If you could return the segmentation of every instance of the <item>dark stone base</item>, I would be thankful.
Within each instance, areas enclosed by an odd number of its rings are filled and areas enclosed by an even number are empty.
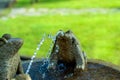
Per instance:
[[[33,80],[120,80],[120,71],[119,67],[118,67],[114,65],[109,64],[105,62],[98,60],[88,60],[88,62],[86,66],[87,66],[85,71],[82,71],[75,74],[72,72],[74,71],[73,67],[69,66],[65,67],[67,66],[64,67],[59,65],[56,70],[49,70],[47,69],[48,63],[46,63],[48,62],[44,63],[44,60],[37,60],[35,61],[34,61],[31,68],[29,73],[32,79]],[[30,61],[23,61],[23,66],[25,73],[29,62]],[[57,69],[60,67],[61,67],[61,69]]]

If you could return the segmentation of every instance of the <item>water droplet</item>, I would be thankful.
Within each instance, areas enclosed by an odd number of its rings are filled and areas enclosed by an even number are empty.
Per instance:
[[[39,50],[39,48],[36,49]]]
[[[45,73],[43,73],[42,76],[43,80],[45,77]]]
[[[60,52],[58,51],[60,50],[56,50],[56,53]]]
[[[48,60],[43,60],[43,62],[41,66],[40,65],[40,70],[38,71],[42,74],[45,74],[48,70],[47,69],[49,62]]]

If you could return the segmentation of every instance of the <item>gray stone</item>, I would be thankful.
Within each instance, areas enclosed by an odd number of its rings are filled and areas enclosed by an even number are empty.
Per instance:
[[[21,47],[23,43],[23,40],[18,38],[11,38],[9,34],[5,34],[1,37],[3,38],[0,38],[0,43],[2,43],[0,46],[0,79],[3,80],[10,80],[17,74],[22,74],[23,73],[20,57],[18,53],[17,54],[18,51]]]

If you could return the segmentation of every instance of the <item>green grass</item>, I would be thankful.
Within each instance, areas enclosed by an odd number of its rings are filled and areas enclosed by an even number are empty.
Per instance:
[[[80,42],[84,51],[87,53],[88,58],[100,59],[120,65],[120,39],[120,14],[118,13],[98,14],[91,14],[85,13],[87,14],[79,15],[68,15],[64,16],[58,15],[35,16],[30,17],[24,16],[19,16],[16,18],[10,18],[7,20],[6,21],[0,20],[0,33],[1,37],[3,35],[1,34],[8,33],[12,34],[13,37],[18,37],[23,39],[24,40],[24,44],[20,50],[21,55],[30,56],[32,56],[38,44],[44,33],[49,34],[55,35],[57,31],[61,29],[65,31],[71,29]],[[14,7],[21,7],[32,8],[30,7],[39,8],[119,8],[120,6],[120,0],[40,0],[40,2],[36,4],[31,5],[30,2],[30,0],[18,0],[17,4],[14,5]],[[52,40],[48,39],[47,38],[41,47],[40,51],[38,53],[37,57],[45,57],[47,54],[51,43],[49,42]],[[2,15],[6,15],[9,11],[9,8],[8,11],[6,9],[2,14]]]
[[[120,6],[120,0],[40,0],[40,2],[36,4],[31,5],[30,2],[30,0],[18,0],[17,5],[16,3],[15,7],[26,7],[30,8],[28,7],[41,8],[101,8],[99,7],[108,8],[119,8]]]
[[[61,29],[65,31],[71,29],[81,43],[83,49],[87,54],[88,58],[91,58],[100,59],[120,65],[120,54],[119,56],[120,50],[120,27],[119,20],[120,22],[120,17],[119,13],[113,13],[115,14],[110,13],[108,14],[98,14],[94,15],[90,14],[78,15],[71,15],[63,16],[57,15],[51,16],[53,15],[42,16],[38,16],[26,17],[20,16],[14,19],[9,19],[6,21],[0,20],[0,35],[2,35],[4,33],[8,33],[12,34],[13,37],[18,37],[23,39],[24,40],[24,44],[22,48],[20,50],[21,55],[32,56],[38,44],[44,33],[48,34],[52,34],[55,35],[57,31]],[[50,43],[50,39],[47,39],[43,45],[38,53],[37,57],[45,57],[47,54],[49,49]]]

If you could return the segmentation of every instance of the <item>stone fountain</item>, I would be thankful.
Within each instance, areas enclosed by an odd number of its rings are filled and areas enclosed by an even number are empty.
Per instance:
[[[22,77],[26,76],[26,78],[24,80],[60,80],[120,80],[120,67],[107,62],[101,60],[91,59],[86,59],[86,57],[81,48],[78,47],[79,43],[78,45],[76,38],[71,31],[67,31],[67,32],[60,31],[56,36],[52,50],[49,58],[40,59],[36,59],[32,60],[32,63],[30,68],[27,74],[21,73],[20,76],[16,73],[17,69],[13,74],[15,75],[10,76],[9,80],[23,80]],[[27,71],[30,61],[31,63],[31,58],[25,57],[21,57],[23,70],[25,72]],[[14,39],[12,38],[8,39],[10,38],[2,37],[4,38],[0,38],[0,48],[5,47],[12,39],[14,43]],[[6,71],[2,71],[1,67],[0,65],[0,69],[1,71],[0,76],[3,74],[11,75],[11,73],[8,73]],[[5,53],[2,52],[7,50],[1,49],[0,49],[0,53],[1,55]],[[0,57],[1,63],[6,61],[1,61],[4,60],[9,60],[7,59],[2,59],[2,57]],[[7,68],[10,68],[16,65],[16,64],[12,63],[11,67],[7,66]],[[12,70],[10,69],[3,69],[6,70],[9,72],[12,72]],[[13,77],[18,75],[19,79]],[[73,52],[80,52],[78,53],[77,54]],[[8,76],[5,76],[5,80],[7,77]],[[16,46],[17,50],[19,49]],[[11,62],[7,63],[10,64],[10,63]],[[63,56],[60,55],[62,54]],[[71,55],[72,53],[72,57]],[[67,54],[67,58],[66,56]],[[78,56],[75,56],[76,55]],[[12,60],[12,57],[11,58]],[[76,59],[77,58],[79,59]],[[31,79],[30,78],[31,76]]]
[[[66,32],[61,31],[57,33],[56,38],[54,42],[54,45],[51,54],[49,58],[42,59],[38,59],[34,60],[30,70],[29,73],[30,77],[31,75],[32,80],[120,80],[120,68],[117,66],[113,65],[110,63],[104,62],[106,61],[91,59],[92,60],[86,59],[85,53],[84,55],[82,51],[79,50],[83,50],[76,47],[76,46],[80,45],[77,41],[75,36],[74,35],[71,31],[68,31]],[[23,67],[24,71],[26,71],[30,61],[29,59],[25,61],[23,61]],[[76,65],[77,65],[76,61],[77,59],[80,64],[81,62],[80,66],[83,66],[83,68],[81,67],[76,69]],[[74,56],[73,61],[69,61],[72,60],[72,56]],[[81,52],[78,54],[73,52]],[[80,60],[75,58],[82,58]],[[49,66],[51,67],[52,64],[52,68],[53,69],[49,68]],[[79,55],[80,53],[80,57],[78,57]],[[80,46],[78,47],[82,48]],[[77,57],[75,56],[76,54],[77,56]]]

